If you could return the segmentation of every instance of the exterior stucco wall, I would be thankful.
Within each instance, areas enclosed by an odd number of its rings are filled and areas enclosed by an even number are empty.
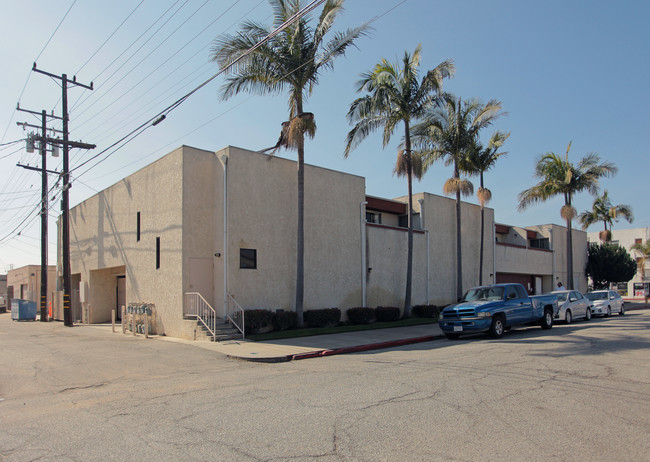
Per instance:
[[[568,275],[567,268],[567,227],[552,224],[554,225],[540,225],[536,227],[531,227],[550,239],[551,247],[555,253],[555,267],[553,272],[555,276],[555,286],[558,281],[562,282],[567,286]],[[586,271],[587,257],[587,233],[580,230],[572,229],[573,269],[573,279],[574,289],[578,290],[584,293],[588,290],[587,283]]]
[[[404,305],[406,282],[408,234],[404,228],[397,229],[386,226],[379,226],[367,225],[367,262],[368,267],[367,282],[367,305],[371,307],[382,306],[396,306],[403,309]],[[413,239],[412,305],[426,304],[426,235],[421,232],[414,232]]]
[[[3,294],[7,292],[7,287],[13,287],[13,297],[17,299],[21,297],[21,286],[23,293],[23,299],[32,301],[38,304],[40,303],[41,279],[41,269],[40,265],[28,265],[23,267],[18,268],[8,271],[6,278],[6,283],[3,290],[0,291]],[[56,289],[56,266],[48,266],[47,282],[48,290],[47,289],[48,304],[51,300],[52,294]],[[37,308],[40,310],[40,304]]]
[[[420,220],[424,228],[429,231],[430,291],[430,303],[442,305],[456,302],[456,203],[454,199],[427,193],[420,193],[413,195],[414,211],[420,214]],[[479,284],[480,241],[481,225],[480,206],[461,202],[461,226],[463,291]],[[494,265],[494,249],[493,244],[494,210],[486,207],[484,213],[483,284],[492,283]],[[407,197],[402,197],[396,200],[407,202]]]
[[[185,147],[185,154],[183,158],[183,178],[182,187],[183,191],[182,222],[183,229],[182,252],[182,293],[198,291],[190,277],[191,270],[190,263],[192,259],[203,259],[207,261],[212,261],[212,271],[208,278],[215,282],[215,266],[222,264],[214,255],[218,252],[223,252],[221,239],[223,202],[223,169],[215,153]],[[214,307],[219,303],[222,296],[222,291],[216,292],[222,285],[212,283],[212,293],[202,293],[207,302]]]
[[[650,228],[646,227],[642,228],[620,229],[612,230],[612,242],[616,243],[626,249],[632,258],[638,261],[641,255],[638,251],[631,250],[631,246],[638,240],[643,244],[650,240]],[[628,282],[627,287],[627,293],[626,297],[631,298],[644,298],[643,296],[634,292],[634,283],[646,283],[650,282],[650,260],[645,261],[645,272],[638,269],[633,279]],[[600,243],[599,232],[591,232],[587,234],[588,242]]]
[[[295,304],[297,209],[297,164],[290,160],[275,158],[233,147],[228,147],[228,189],[229,291],[243,308],[293,309]],[[304,223],[305,245],[305,284],[304,309],[359,306],[361,299],[360,261],[361,257],[360,234],[360,204],[365,198],[365,180],[360,177],[317,167],[305,165],[305,212]],[[241,269],[239,256],[241,248],[257,249],[257,269]]]
[[[528,274],[542,276],[552,276],[553,270],[553,252],[549,251],[509,245],[496,244],[495,251],[496,268],[497,272]]]
[[[178,336],[182,329],[182,253],[183,155],[215,156],[209,152],[186,147],[181,147],[71,209],[70,213],[71,261],[71,273],[79,273],[82,283],[89,282],[86,302],[90,303],[91,319],[95,322],[110,321],[110,311],[114,306],[114,298],[101,295],[115,289],[117,272],[126,275],[126,302],[146,302],[155,304],[161,325],[156,326],[158,331]],[[160,238],[160,268],[156,268],[156,238]],[[140,241],[136,237],[137,212],[140,212]],[[113,271],[95,273],[91,278],[91,271],[112,269]]]

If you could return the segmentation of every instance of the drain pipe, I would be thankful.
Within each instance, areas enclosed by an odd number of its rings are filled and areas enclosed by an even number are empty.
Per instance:
[[[366,267],[366,220],[365,213],[366,209],[367,201],[362,201],[360,204],[360,217],[361,239],[361,289],[362,297],[361,306],[366,307],[367,290],[366,283],[367,272]]]
[[[555,290],[557,282],[556,281],[556,255],[554,246],[553,235],[553,228],[549,226],[548,230],[549,234],[549,246],[552,253],[552,278],[549,292]]]
[[[427,305],[430,305],[430,248],[429,231],[425,225],[425,218],[423,204],[423,198],[419,198],[418,201],[420,208],[420,216],[421,226],[425,233],[426,237],[427,258],[426,263],[426,297]]]
[[[219,159],[222,165],[224,173],[223,178],[223,255],[222,253],[223,261],[223,294],[224,318],[227,319],[228,313],[228,250],[227,217],[227,208],[228,204],[227,197],[227,185],[228,171],[227,167],[228,161],[228,156],[224,154],[219,157]]]
[[[492,280],[492,284],[496,284],[496,224],[493,219],[492,234],[493,258],[493,267]]]

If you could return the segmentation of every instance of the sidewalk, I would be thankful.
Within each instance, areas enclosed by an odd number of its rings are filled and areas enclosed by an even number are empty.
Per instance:
[[[195,341],[163,336],[152,336],[160,340],[186,344],[199,348],[217,352],[231,358],[257,362],[282,362],[356,352],[387,348],[435,340],[445,338],[437,323],[431,324],[403,327],[371,330],[268,341],[262,341],[234,340],[221,342]],[[625,302],[626,311],[631,311],[650,308],[650,306],[642,302]],[[98,327],[110,329],[110,325],[102,325]]]
[[[361,331],[278,340],[257,342],[244,340],[235,340],[220,342],[204,342],[184,340],[170,337],[156,337],[168,341],[190,344],[197,347],[221,353],[231,358],[260,362],[281,362],[384,348],[423,342],[444,338],[438,324],[434,324]]]

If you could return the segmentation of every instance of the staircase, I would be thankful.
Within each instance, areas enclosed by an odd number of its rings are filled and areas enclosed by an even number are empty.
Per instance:
[[[231,320],[243,318],[243,316],[228,317],[228,319],[219,318],[214,309],[198,292],[189,292],[185,293],[184,310],[184,318],[193,318],[195,325],[193,329],[193,337],[195,340],[216,341],[221,341],[237,339],[243,339],[243,323],[240,331]],[[212,331],[213,327],[215,331],[214,336]]]
[[[241,340],[242,336],[241,332],[229,322],[217,319],[215,337],[214,341]],[[195,339],[198,341],[213,341],[212,335],[202,322],[197,320],[197,323],[195,333]],[[212,320],[209,320],[210,325]]]

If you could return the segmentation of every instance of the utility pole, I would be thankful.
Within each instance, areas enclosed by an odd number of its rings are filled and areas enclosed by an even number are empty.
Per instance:
[[[69,179],[69,147],[78,147],[88,149],[94,148],[97,146],[87,144],[69,141],[69,131],[68,124],[69,120],[68,109],[68,100],[67,95],[68,83],[88,89],[93,91],[93,84],[85,85],[77,82],[74,75],[72,80],[68,80],[66,73],[59,76],[38,69],[35,62],[31,70],[61,81],[62,91],[62,110],[63,132],[63,140],[58,140],[58,144],[61,144],[63,148],[63,169],[62,173],[63,181],[62,206],[62,247],[63,269],[63,302],[64,326],[73,326],[71,307],[71,277],[69,229],[69,190],[70,186]]]
[[[40,151],[42,159],[41,171],[42,177],[41,217],[41,272],[40,295],[40,318],[43,323],[48,321],[47,297],[48,293],[48,194],[48,183],[46,162],[47,156],[47,144],[45,140],[47,137],[47,111],[41,110],[41,121],[42,139],[40,142]],[[35,114],[39,114],[35,111],[21,109],[18,104],[16,110]],[[39,127],[24,123],[17,123],[25,128],[27,126],[37,128]],[[52,115],[51,117],[58,118]],[[20,166],[26,168],[25,166],[19,165]]]

